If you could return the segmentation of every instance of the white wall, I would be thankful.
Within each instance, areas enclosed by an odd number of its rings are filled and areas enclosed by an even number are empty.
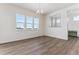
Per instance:
[[[65,10],[60,10],[58,11],[57,11],[48,15],[47,14],[46,21],[46,33],[44,33],[48,36],[49,36],[62,39],[68,40],[67,34],[68,36],[67,31],[67,16]],[[61,27],[52,27],[51,29],[50,24],[51,24],[50,21],[51,21],[49,17],[54,15],[58,15],[57,16],[59,15],[61,18]]]
[[[73,19],[73,16],[79,15],[79,4],[77,4],[75,5],[70,8],[70,12],[67,14],[69,14],[68,18],[69,16],[68,28],[68,30],[75,31],[77,31],[77,35],[79,38],[79,21],[73,21],[72,17]]]
[[[14,41],[15,39],[15,26],[16,22],[15,24],[15,19],[14,16],[15,18],[13,11],[12,13],[9,9],[8,11],[9,8],[5,6],[7,5],[4,4],[0,4],[0,43],[11,41]]]
[[[46,18],[46,35],[54,37],[68,40],[68,30],[76,30],[78,32],[77,36],[79,37],[79,22],[73,22],[72,20],[72,16],[75,15],[79,15],[79,4],[75,4],[71,6],[57,11],[52,13],[48,14]],[[56,15],[60,14],[61,18],[61,27],[57,28],[50,28],[49,25],[50,25],[50,21],[49,16],[55,15],[58,14]]]
[[[3,43],[13,41],[20,40],[24,39],[31,38],[39,36],[42,36],[44,31],[43,29],[44,27],[43,23],[44,19],[44,17],[42,16],[40,16],[40,27],[39,31],[31,30],[33,31],[20,30],[16,30],[16,13],[18,13],[28,16],[35,16],[34,12],[29,11],[26,9],[25,9],[15,6],[7,4],[0,4],[0,43]]]

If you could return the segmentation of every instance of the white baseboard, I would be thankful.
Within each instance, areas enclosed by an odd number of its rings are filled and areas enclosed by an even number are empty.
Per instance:
[[[45,36],[47,36],[55,38],[64,40],[68,40],[69,39],[65,38],[54,36],[49,34],[45,34]]]

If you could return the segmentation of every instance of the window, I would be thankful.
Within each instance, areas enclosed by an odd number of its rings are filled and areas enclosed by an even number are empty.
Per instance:
[[[73,21],[79,21],[79,16],[74,16],[73,19]]]
[[[19,29],[23,29],[24,28],[25,20],[25,16],[20,14],[16,14],[16,28]]]
[[[33,17],[29,16],[27,16],[26,19],[26,28],[31,29],[33,28]]]
[[[61,22],[59,17],[51,17],[51,27],[60,27],[60,24]]]
[[[20,14],[16,14],[16,29],[26,29],[24,28],[29,29],[39,29],[39,18],[38,17],[34,17],[34,18],[31,16],[26,16],[26,19],[25,16]]]
[[[39,19],[40,18],[36,17],[34,19],[34,29],[39,29]]]

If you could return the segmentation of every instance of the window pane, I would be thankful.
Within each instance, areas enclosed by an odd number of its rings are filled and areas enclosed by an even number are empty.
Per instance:
[[[24,15],[16,14],[16,28],[24,28],[25,16]]]
[[[75,21],[79,21],[79,16],[74,16],[73,19]]]
[[[16,14],[16,22],[24,22],[25,18],[25,16],[24,15]]]
[[[57,17],[52,17],[51,20],[51,27],[59,27],[60,25],[61,19]]]
[[[17,26],[15,27],[19,28],[17,29],[24,28],[24,24],[22,23],[17,23]]]
[[[34,20],[34,28],[39,28],[39,18],[35,17]]]
[[[58,20],[55,22],[60,23],[60,19],[56,19]]]
[[[27,28],[32,28],[32,24],[27,24]]]
[[[33,17],[27,16],[26,19],[26,28],[33,28]]]

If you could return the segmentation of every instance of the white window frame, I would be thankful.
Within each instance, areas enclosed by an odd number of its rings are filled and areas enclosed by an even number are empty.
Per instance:
[[[40,25],[40,21],[39,17],[34,17],[33,21],[33,26],[34,30],[39,30]],[[34,25],[35,25],[34,20],[35,22],[35,18],[38,18],[38,28],[34,28],[36,27]]]
[[[19,13],[16,13],[16,25],[16,30],[22,30],[20,29],[25,30],[39,30],[40,24],[40,18],[36,16],[26,16]],[[25,18],[21,18],[23,19],[22,23],[23,21],[22,25],[23,23],[23,28],[18,28],[21,26],[17,26],[18,22],[19,22],[21,21],[17,21],[18,18],[17,17],[19,15],[24,17]],[[32,17],[32,28],[27,28],[27,24],[28,26],[27,22],[29,18],[27,17]],[[39,27],[35,28],[35,18],[38,18],[38,25],[37,26]],[[20,19],[20,20],[21,20],[22,19]],[[37,23],[36,22],[36,24],[37,24]]]
[[[61,17],[51,17],[51,27],[61,27]],[[57,23],[57,20],[60,19],[60,23]]]
[[[26,16],[26,24],[25,23],[26,29],[30,30],[33,30],[33,16]],[[28,18],[27,17],[32,17],[32,28],[27,28],[27,22]]]

